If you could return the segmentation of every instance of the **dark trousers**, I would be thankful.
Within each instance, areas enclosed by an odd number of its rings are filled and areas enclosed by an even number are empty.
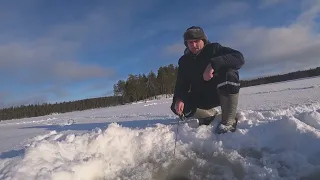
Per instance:
[[[239,77],[238,71],[232,69],[228,69],[228,70],[220,72],[214,76],[215,79],[213,79],[209,82],[212,83],[212,90],[211,88],[208,94],[208,92],[200,93],[193,93],[192,91],[188,93],[187,97],[184,101],[184,107],[183,114],[187,117],[191,117],[195,113],[197,108],[202,109],[211,109],[215,107],[221,106],[220,99],[219,95],[220,96],[231,94],[235,94],[239,93],[240,88]],[[172,112],[178,115],[176,111],[175,110],[175,101],[173,101],[170,108],[171,108]]]

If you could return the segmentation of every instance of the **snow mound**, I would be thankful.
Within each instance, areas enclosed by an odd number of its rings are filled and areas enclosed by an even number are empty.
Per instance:
[[[219,135],[212,133],[214,127],[206,126],[191,129],[187,124],[181,124],[178,128],[177,145],[175,150],[175,142],[177,125],[156,124],[154,127],[136,128],[123,127],[113,122],[105,129],[96,129],[89,132],[76,134],[64,132],[51,131],[50,133],[35,137],[26,148],[24,156],[10,159],[0,159],[0,179],[9,180],[31,179],[40,180],[49,179],[56,180],[60,179],[69,180],[95,180],[110,179],[153,180],[182,178],[193,179],[288,179],[320,179],[320,132],[319,128],[320,116],[320,104],[314,104],[299,106],[273,111],[242,111],[238,130],[234,133]]]
[[[320,113],[316,111],[312,111],[310,112],[305,112],[298,115],[297,118],[299,119],[310,126],[315,128],[319,130],[320,130]]]

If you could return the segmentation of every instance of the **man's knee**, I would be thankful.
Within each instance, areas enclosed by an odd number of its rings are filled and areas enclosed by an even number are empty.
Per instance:
[[[239,74],[237,70],[229,69],[229,70],[224,73],[225,74],[220,74],[219,82],[217,86],[218,90],[221,92],[228,94],[235,94],[239,93],[240,89],[240,85]]]

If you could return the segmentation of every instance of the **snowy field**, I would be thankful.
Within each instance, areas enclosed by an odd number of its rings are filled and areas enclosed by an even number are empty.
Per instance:
[[[239,108],[241,114],[238,129],[235,133],[217,135],[212,132],[216,125],[196,128],[192,128],[185,124],[179,125],[175,155],[174,150],[177,127],[174,123],[176,118],[170,110],[171,98],[113,107],[39,117],[0,122],[0,180],[130,180],[154,180],[177,179],[184,177],[194,180],[202,179],[229,180],[268,180],[274,179],[293,180],[297,179],[306,180],[320,180],[320,77],[295,81],[250,87],[241,89]]]

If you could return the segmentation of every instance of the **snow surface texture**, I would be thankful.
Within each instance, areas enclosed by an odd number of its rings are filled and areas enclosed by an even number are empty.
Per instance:
[[[44,180],[122,180],[126,179],[135,180],[140,180],[188,179],[232,179],[246,180],[255,179],[283,179],[287,180],[302,179],[320,179],[320,77],[245,88],[241,89],[241,93],[239,105],[240,119],[238,129],[235,133],[217,135],[212,132],[220,118],[218,117],[213,127],[207,126],[192,128],[185,123],[179,125],[175,155],[174,151],[177,128],[175,116],[170,112],[170,98],[137,103],[114,107],[59,114],[53,114],[47,116],[0,122],[0,179],[9,180],[23,180],[27,179]]]

